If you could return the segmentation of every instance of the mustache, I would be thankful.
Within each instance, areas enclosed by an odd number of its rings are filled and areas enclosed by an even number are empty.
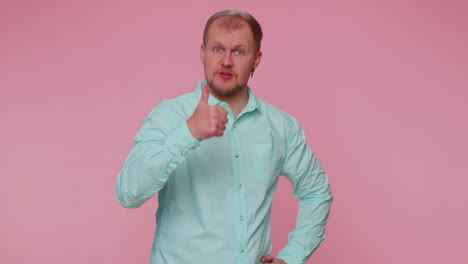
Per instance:
[[[232,71],[228,69],[221,69],[217,71],[216,74],[223,73],[232,74],[232,75],[236,74]]]

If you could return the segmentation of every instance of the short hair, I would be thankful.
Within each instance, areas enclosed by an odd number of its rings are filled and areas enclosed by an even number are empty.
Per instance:
[[[222,18],[226,18],[223,24],[223,26],[229,29],[236,29],[240,26],[238,22],[239,19],[246,22],[250,27],[252,31],[254,39],[255,45],[255,51],[258,52],[261,46],[261,42],[263,35],[261,27],[257,20],[253,16],[248,13],[244,11],[238,10],[225,10],[216,13],[210,17],[206,23],[204,30],[203,37],[203,43],[205,46],[208,38],[208,31],[212,23],[217,19]]]

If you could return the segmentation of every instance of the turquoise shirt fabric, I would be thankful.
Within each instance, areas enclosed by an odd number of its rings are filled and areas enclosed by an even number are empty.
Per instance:
[[[272,201],[280,175],[286,176],[294,187],[293,196],[300,200],[296,229],[290,233],[288,245],[277,255],[289,264],[305,263],[323,240],[332,197],[327,176],[309,147],[300,124],[291,116],[255,96],[249,87],[249,102],[235,120],[229,105],[209,95],[209,105],[218,105],[228,110],[228,122],[223,136],[197,141],[190,133],[186,121],[192,114],[201,99],[201,81],[195,91],[163,102],[153,109],[136,136],[134,145],[118,177],[116,188],[118,201],[126,208],[137,208],[158,192],[157,227],[151,257],[151,264],[214,263],[251,264],[261,263],[261,257],[268,255],[273,247],[270,234]],[[285,215],[282,217],[297,217],[294,215]]]

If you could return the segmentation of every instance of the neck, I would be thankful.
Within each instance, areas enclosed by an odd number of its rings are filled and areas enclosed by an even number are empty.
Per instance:
[[[234,115],[234,118],[237,118],[238,116],[245,107],[247,105],[249,98],[247,87],[241,91],[237,94],[233,96],[225,97],[220,96],[212,93],[211,94],[220,101],[227,103],[230,107]]]

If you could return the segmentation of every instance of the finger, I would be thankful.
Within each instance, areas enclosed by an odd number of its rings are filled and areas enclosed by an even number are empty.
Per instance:
[[[211,116],[217,120],[219,120],[225,123],[229,122],[228,121],[227,114],[228,116],[228,111],[222,107],[218,105],[211,105],[210,108]]]
[[[228,122],[228,118],[226,116],[222,116],[220,119],[220,121],[224,124],[226,124]]]
[[[218,111],[219,116],[220,114],[221,120],[225,123],[229,122],[228,121],[227,114],[228,116],[228,111],[222,107],[220,106],[215,106]]]
[[[217,127],[218,127],[219,130],[224,131],[226,128],[225,124],[221,123],[219,123]]]
[[[269,256],[262,257],[261,262],[268,263],[272,263],[274,261],[274,257],[270,256],[272,255],[267,255]]]
[[[212,107],[214,107],[223,115],[227,115],[228,113],[228,111],[224,108],[222,106],[216,105],[214,106]]]
[[[205,84],[201,84],[202,90],[202,95],[200,100],[200,104],[208,104],[209,90],[209,89]]]
[[[228,115],[228,111],[222,107],[219,106],[221,110],[221,114],[224,116],[227,116]]]

